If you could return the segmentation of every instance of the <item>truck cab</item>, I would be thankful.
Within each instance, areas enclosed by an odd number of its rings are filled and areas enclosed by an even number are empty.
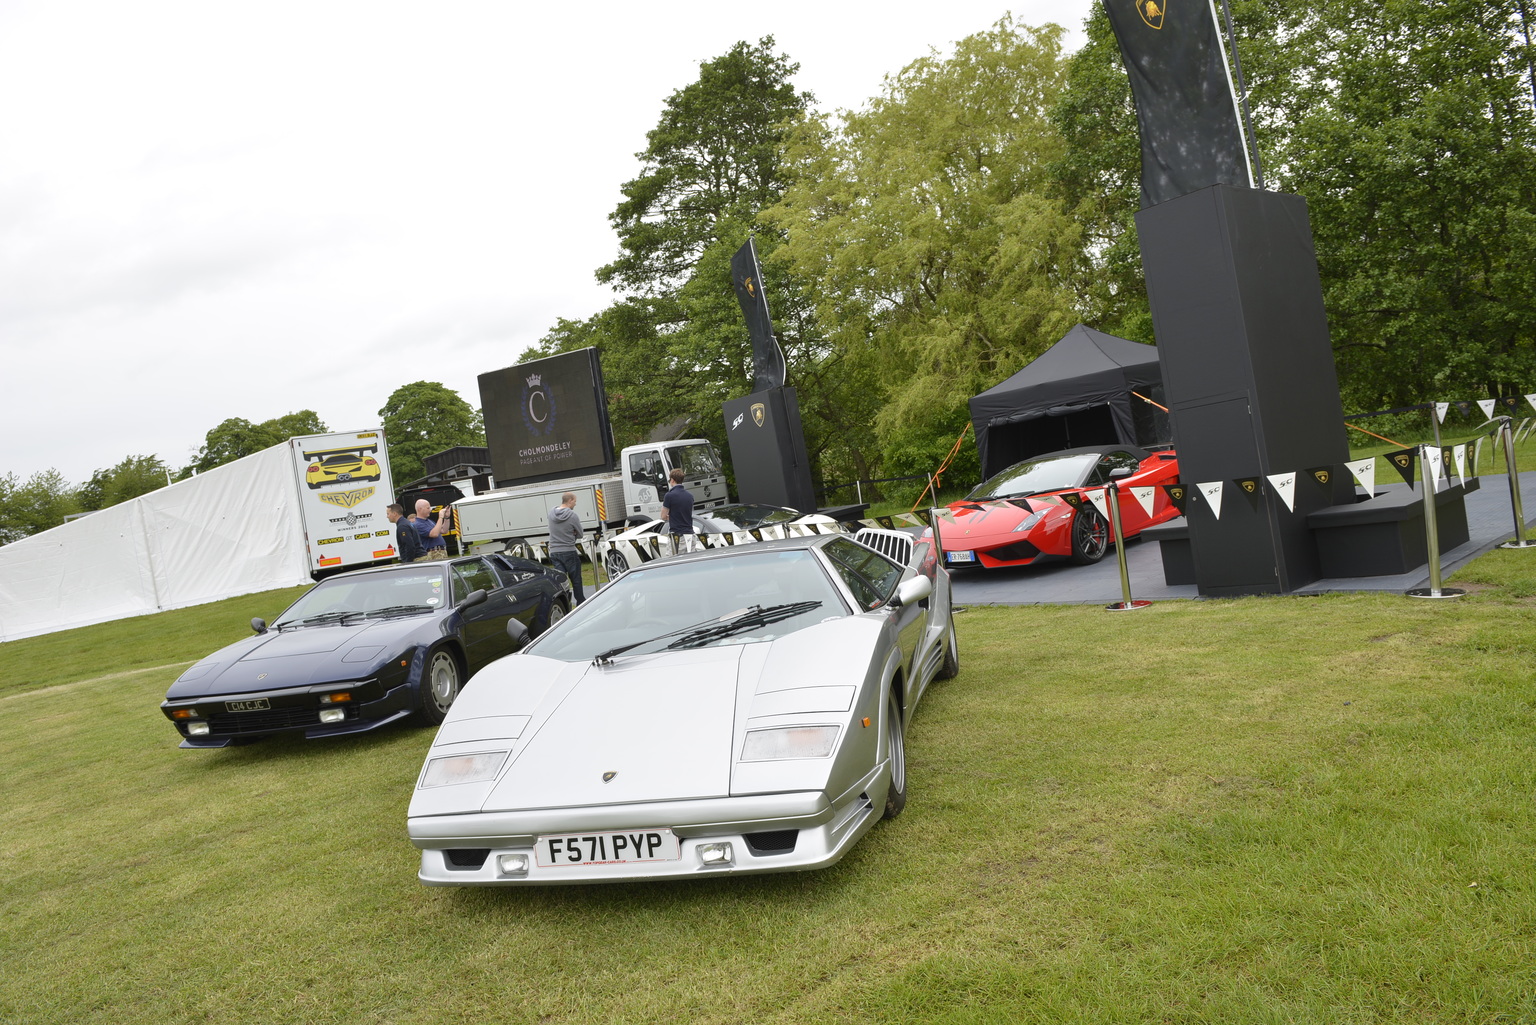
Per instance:
[[[727,504],[728,495],[725,477],[718,454],[713,445],[701,439],[682,440],[630,446],[622,451],[620,460],[625,503],[624,519],[632,522],[662,518],[661,500],[670,486],[669,477],[672,469],[680,467],[685,471],[684,485],[694,496],[696,509],[701,511]]]

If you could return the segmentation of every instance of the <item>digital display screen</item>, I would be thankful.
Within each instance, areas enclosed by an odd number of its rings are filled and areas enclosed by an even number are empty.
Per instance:
[[[585,348],[478,375],[478,381],[493,475],[498,486],[538,481],[609,469],[614,465],[614,452],[597,349]]]

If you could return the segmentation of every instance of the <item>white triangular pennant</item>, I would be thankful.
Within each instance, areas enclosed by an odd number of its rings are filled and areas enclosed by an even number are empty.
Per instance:
[[[1212,508],[1213,514],[1219,520],[1223,486],[1222,480],[1214,482],[1197,484],[1198,488]]]
[[[1107,521],[1110,517],[1109,509],[1105,496],[1105,489],[1097,489],[1099,490],[1085,491],[1083,494]]]
[[[1436,418],[1440,425],[1444,423],[1450,404],[1449,402],[1435,402],[1433,405]]]
[[[1351,473],[1368,496],[1374,497],[1375,456],[1346,464],[1346,469]]]
[[[1524,395],[1527,402],[1534,408],[1536,408],[1536,393]]]
[[[1480,409],[1483,411],[1485,418],[1490,419],[1492,418],[1495,405],[1495,400],[1491,399],[1478,399],[1477,403]]]
[[[1458,444],[1453,447],[1453,457],[1456,468],[1457,475],[1460,479],[1463,486],[1465,486],[1466,480],[1466,444]]]
[[[1154,504],[1157,487],[1138,486],[1130,488],[1131,494],[1150,518],[1154,514]]]
[[[1440,482],[1444,473],[1443,454],[1440,446],[1428,445],[1422,445],[1422,457],[1426,471],[1425,475],[1426,479],[1433,481],[1434,490],[1441,490]]]
[[[1294,511],[1294,498],[1296,474],[1292,472],[1287,473],[1271,474],[1266,478],[1285,503],[1289,511]]]

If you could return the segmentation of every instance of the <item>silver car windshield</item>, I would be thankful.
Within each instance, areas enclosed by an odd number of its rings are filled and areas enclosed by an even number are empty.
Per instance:
[[[365,614],[387,612],[431,612],[450,602],[445,573],[441,567],[335,577],[322,581],[281,614],[273,625],[278,627],[303,623],[317,623]]]
[[[806,549],[742,553],[695,561],[668,562],[623,575],[525,650],[530,654],[567,661],[585,661],[620,648],[631,654],[651,653],[676,640],[679,634],[732,620],[753,608],[778,609],[805,604],[788,617],[767,616],[770,622],[726,633],[701,643],[738,644],[766,640],[792,633],[828,619],[850,615],[850,610],[817,557]]]
[[[998,473],[971,491],[965,498],[973,500],[1013,497],[1065,489],[1077,486],[1102,455],[1096,452],[1062,456],[1051,456],[1018,462]]]

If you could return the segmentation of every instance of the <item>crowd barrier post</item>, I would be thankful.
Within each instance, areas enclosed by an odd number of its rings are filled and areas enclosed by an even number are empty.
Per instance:
[[[1115,545],[1122,592],[1122,601],[1105,607],[1109,611],[1128,611],[1147,607],[1153,603],[1149,600],[1133,600],[1131,594],[1118,496],[1118,485],[1113,480],[1106,485],[1104,492],[1110,515],[1112,534]]]
[[[1424,516],[1430,583],[1430,587],[1409,589],[1406,594],[1412,597],[1437,599],[1462,597],[1466,592],[1462,589],[1442,587],[1436,504],[1437,478],[1431,474],[1430,464],[1427,458],[1428,446],[1422,444],[1418,447],[1424,498]]]
[[[1498,547],[1512,549],[1522,549],[1536,547],[1536,541],[1527,540],[1514,447],[1512,417],[1503,416],[1496,418],[1500,424],[1499,435],[1504,449],[1514,523],[1514,534],[1511,540],[1503,543]]]

